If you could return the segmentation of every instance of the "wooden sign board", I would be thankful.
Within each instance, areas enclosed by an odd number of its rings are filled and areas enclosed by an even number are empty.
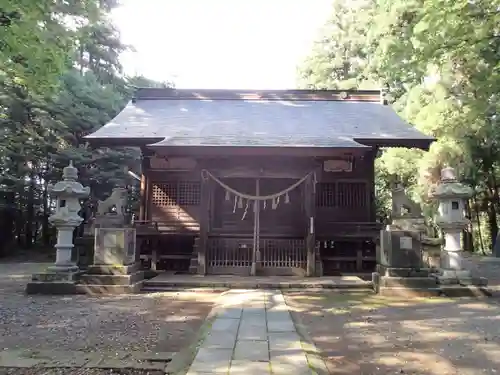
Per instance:
[[[323,168],[325,172],[351,172],[352,170],[352,164],[353,164],[351,160],[339,159],[332,159],[330,160],[325,160],[323,164]]]
[[[178,157],[170,158],[160,157],[155,155],[155,156],[150,157],[150,168],[153,170],[191,170],[195,169],[197,164],[195,159],[182,157]]]

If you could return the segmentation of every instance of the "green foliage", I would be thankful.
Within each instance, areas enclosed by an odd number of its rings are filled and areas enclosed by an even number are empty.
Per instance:
[[[38,241],[48,244],[51,234],[47,219],[51,211],[51,201],[48,195],[47,185],[61,179],[62,168],[72,160],[79,171],[81,183],[92,188],[88,204],[107,196],[116,185],[128,185],[135,197],[138,183],[127,174],[128,169],[140,174],[140,151],[136,149],[91,149],[85,142],[85,136],[111,120],[132,97],[134,85],[139,82],[146,86],[167,85],[141,77],[123,78],[118,57],[127,47],[122,44],[114,27],[109,21],[108,13],[118,3],[114,0],[59,0],[21,1],[0,0],[0,27],[3,32],[0,50],[0,218],[8,206],[12,226],[7,229],[0,228],[0,237],[4,244],[16,240],[20,246],[30,247]]]
[[[500,132],[497,131],[500,119],[498,113],[500,102],[500,40],[497,35],[500,22],[500,1],[434,0],[361,0],[357,1],[337,0],[333,13],[321,38],[300,70],[300,84],[306,87],[329,88],[365,88],[361,82],[376,82],[388,88],[394,109],[410,123],[423,132],[438,138],[429,151],[389,149],[384,151],[377,163],[377,177],[376,186],[381,216],[387,212],[389,182],[395,178],[403,182],[413,197],[422,203],[430,217],[435,208],[427,201],[427,193],[438,180],[441,168],[447,165],[455,167],[464,181],[474,187],[477,193],[469,214],[479,227],[487,217],[488,230],[482,230],[495,238],[498,230],[497,215],[500,205],[498,180],[500,176]]]
[[[14,84],[25,87],[28,91],[42,93],[54,88],[60,74],[66,70],[71,64],[71,54],[75,47],[80,28],[83,22],[91,22],[98,13],[97,1],[91,0],[75,0],[71,1],[39,0],[35,1],[25,0],[0,0],[0,22],[1,32],[0,49],[0,75]]]

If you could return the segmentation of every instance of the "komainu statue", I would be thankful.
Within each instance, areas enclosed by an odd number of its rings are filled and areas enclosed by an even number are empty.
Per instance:
[[[97,213],[100,215],[105,215],[111,213],[114,207],[115,211],[113,213],[119,216],[123,216],[125,215],[127,200],[127,189],[123,188],[114,188],[110,196],[106,199],[98,202]]]
[[[394,218],[399,218],[403,217],[412,218],[418,218],[422,217],[422,211],[420,205],[415,202],[409,198],[401,184],[397,184],[392,190],[392,212],[391,216]]]
[[[388,226],[388,230],[401,230],[408,231],[414,239],[420,242],[422,246],[422,254],[424,263],[428,267],[439,267],[439,254],[443,239],[429,236],[429,229],[426,224],[420,205],[407,196],[404,189],[401,185],[396,185],[392,191],[392,223]]]

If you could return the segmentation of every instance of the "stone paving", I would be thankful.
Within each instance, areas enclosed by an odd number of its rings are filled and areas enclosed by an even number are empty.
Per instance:
[[[230,290],[225,296],[209,333],[205,338],[189,370],[187,375],[221,374],[242,375],[290,374],[303,375],[312,373],[304,350],[284,298],[280,291],[259,290]]]

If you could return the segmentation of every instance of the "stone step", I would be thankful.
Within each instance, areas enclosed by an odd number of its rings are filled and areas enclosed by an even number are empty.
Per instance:
[[[360,283],[344,283],[340,284],[315,282],[294,282],[264,281],[252,280],[249,276],[249,280],[238,280],[232,281],[224,278],[219,281],[204,281],[203,279],[194,281],[166,280],[145,280],[142,291],[163,291],[175,289],[205,288],[218,289],[236,288],[251,289],[301,289],[305,290],[310,289],[318,289],[341,290],[347,292],[364,290],[373,291],[372,282]]]
[[[109,295],[132,294],[136,294],[140,292],[143,286],[143,280],[129,285],[115,285],[93,284],[76,284],[76,290],[77,294],[98,295]]]
[[[422,289],[437,288],[437,283],[435,278],[429,277],[398,277],[380,276],[380,287],[397,287],[413,288]]]
[[[142,293],[156,293],[167,292],[178,291],[182,290],[184,292],[201,292],[199,291],[208,292],[224,292],[231,288],[225,287],[195,287],[191,288],[181,287],[164,287],[146,286],[142,285],[144,286],[140,289]]]
[[[407,298],[412,297],[433,297],[440,296],[441,292],[440,288],[425,288],[403,287],[379,287],[379,294],[383,296],[392,297],[403,297]]]
[[[189,273],[192,274],[196,274],[198,271],[198,259],[197,255],[191,258],[189,268]]]
[[[381,265],[377,265],[377,271],[381,276],[394,277],[427,277],[434,271],[428,268],[416,269],[410,268],[406,268],[386,267]]]
[[[136,283],[139,281],[144,279],[144,271],[138,271],[128,275],[113,275],[105,274],[101,275],[95,274],[87,274],[81,275],[79,280],[80,284],[97,285],[128,285]]]

